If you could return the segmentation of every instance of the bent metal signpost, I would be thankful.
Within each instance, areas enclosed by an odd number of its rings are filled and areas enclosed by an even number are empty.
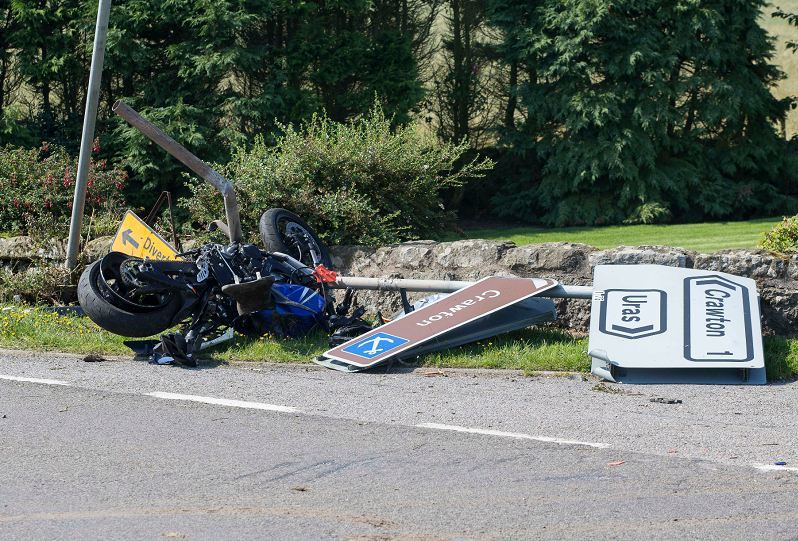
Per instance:
[[[717,272],[650,265],[608,265],[595,268],[589,347],[593,373],[611,380],[634,382],[681,381],[723,383],[765,383],[765,377],[758,295],[754,280]]]
[[[327,351],[324,357],[338,362],[329,366],[349,370],[361,370],[373,367],[390,359],[412,354],[413,349],[441,335],[452,331],[473,321],[555,287],[557,282],[550,279],[530,279],[489,277],[461,289],[435,302]]]

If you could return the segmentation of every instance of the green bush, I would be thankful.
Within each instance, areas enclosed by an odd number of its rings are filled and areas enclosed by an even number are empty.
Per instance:
[[[22,301],[33,304],[59,304],[65,302],[64,292],[73,282],[72,277],[63,265],[51,264],[42,264],[36,267],[31,267],[21,272],[15,272],[7,268],[0,268],[0,303],[6,303]]]
[[[39,149],[26,149],[9,146],[0,149],[0,230],[11,234],[27,234],[37,238],[62,238],[67,237],[74,193],[77,159],[70,157],[62,147],[43,143]],[[113,232],[118,224],[118,219],[124,209],[124,203],[121,192],[127,179],[126,171],[108,167],[106,160],[90,161],[85,211],[87,228],[91,223],[91,233],[95,235]],[[96,141],[94,149],[99,149]]]
[[[369,115],[351,123],[342,124],[317,116],[297,129],[291,126],[283,127],[284,132],[270,148],[260,137],[251,149],[239,148],[228,165],[221,168],[221,173],[234,183],[239,201],[244,232],[253,240],[257,237],[257,223],[262,212],[272,207],[285,207],[303,217],[328,244],[382,244],[438,236],[454,222],[454,214],[443,208],[439,193],[442,188],[461,185],[465,180],[482,177],[493,164],[489,159],[474,159],[458,169],[455,165],[466,150],[466,145],[443,144],[417,125],[393,128],[381,109],[375,106]],[[188,210],[196,228],[224,215],[221,196],[206,184],[195,181],[191,186],[193,197],[181,199],[181,206]]]
[[[766,233],[760,245],[764,249],[771,251],[785,254],[792,253],[798,253],[798,215],[791,217],[785,217],[782,222],[775,225],[770,231]]]

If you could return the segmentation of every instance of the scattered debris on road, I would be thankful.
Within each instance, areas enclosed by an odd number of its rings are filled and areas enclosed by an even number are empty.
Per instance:
[[[616,385],[610,384],[604,382],[600,382],[592,386],[592,390],[597,392],[601,392],[609,394],[614,394],[632,396],[643,396],[643,393],[638,392],[634,392]]]
[[[649,401],[654,403],[669,404],[681,404],[684,402],[680,399],[672,399],[660,397],[654,397],[649,400]]]

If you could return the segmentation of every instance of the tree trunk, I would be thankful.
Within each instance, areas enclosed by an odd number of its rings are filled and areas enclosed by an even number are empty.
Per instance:
[[[460,141],[468,137],[469,106],[468,101],[469,92],[468,53],[467,49],[468,43],[467,35],[468,31],[464,15],[465,8],[463,0],[451,0],[450,4],[452,9],[452,50],[453,72],[453,84],[452,101],[453,123],[452,140]]]
[[[49,76],[45,76],[40,85],[40,93],[42,97],[42,108],[44,123],[44,134],[49,137],[53,121],[51,99],[51,83]],[[42,65],[46,64],[48,58],[47,53],[48,53],[46,45],[42,45],[41,50],[41,59]]]
[[[3,51],[2,60],[0,63],[0,119],[3,117],[5,101],[6,97],[5,98],[6,79],[8,75],[8,58],[5,51]]]
[[[516,96],[518,80],[518,60],[512,60],[510,67],[508,97],[504,118],[504,125],[506,129],[511,130],[515,128],[515,115],[517,104],[517,94]]]
[[[668,101],[668,118],[666,132],[669,139],[673,137],[675,129],[676,107],[676,99],[677,101],[676,89],[683,62],[679,60],[672,69],[670,74],[668,87],[670,94]],[[673,117],[674,121],[670,120]]]
[[[2,31],[4,37],[4,41],[0,46],[2,46],[0,65],[0,118],[2,118],[4,110],[6,97],[6,82],[9,76],[9,69],[11,58],[10,46],[7,41],[11,32],[12,18],[12,9],[8,7],[6,15],[6,19]]]

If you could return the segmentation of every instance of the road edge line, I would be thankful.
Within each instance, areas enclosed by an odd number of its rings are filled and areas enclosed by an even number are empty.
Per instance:
[[[0,380],[23,382],[49,385],[64,386],[71,386],[71,383],[65,381],[59,380],[38,378],[22,377],[17,376],[5,375],[0,374]]]
[[[534,436],[529,434],[510,432],[488,429],[471,428],[454,425],[449,425],[437,423],[421,423],[414,426],[421,428],[452,431],[466,433],[495,436],[500,437],[529,440],[538,441],[563,445],[585,446],[604,449],[611,448],[609,444],[556,438],[544,436]]]
[[[193,395],[164,392],[152,392],[148,393],[142,393],[146,396],[163,399],[187,401],[214,405],[279,412],[286,413],[301,413],[300,410],[294,407],[257,402]]]

